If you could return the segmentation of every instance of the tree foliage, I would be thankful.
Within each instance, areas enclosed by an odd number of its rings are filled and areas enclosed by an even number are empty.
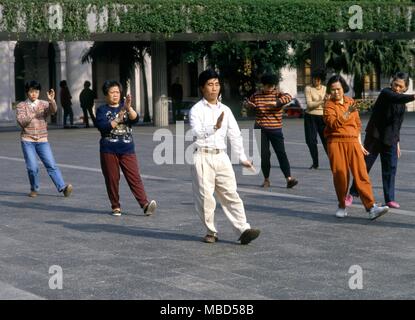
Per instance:
[[[47,39],[77,40],[89,39],[91,33],[132,33],[141,34],[150,33],[168,37],[176,33],[197,33],[201,34],[214,33],[241,33],[274,34],[284,32],[314,34],[339,31],[366,32],[370,31],[387,32],[415,31],[415,14],[407,15],[412,10],[411,1],[389,0],[356,1],[324,0],[202,0],[72,0],[38,0],[32,3],[25,0],[0,0],[1,18],[0,24],[2,31],[10,33],[21,32],[27,33],[32,40]],[[349,11],[350,7],[357,4],[363,9],[363,26],[361,30],[350,30],[349,21],[352,15]],[[56,12],[48,12],[52,5],[59,5],[62,9],[62,29],[56,28],[54,21]],[[98,21],[96,30],[91,31],[87,22],[92,19]]]

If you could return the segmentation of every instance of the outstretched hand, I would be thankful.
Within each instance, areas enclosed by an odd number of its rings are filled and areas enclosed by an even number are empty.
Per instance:
[[[132,98],[130,94],[129,93],[126,97],[125,102],[125,106],[128,111],[131,107]]]
[[[353,104],[349,106],[348,111],[351,113],[357,110],[358,108],[357,104],[355,103],[353,103]]]
[[[255,104],[250,101],[250,100],[246,98],[244,101],[244,106],[250,108],[255,108],[256,106]]]
[[[291,102],[292,99],[291,95],[287,94],[283,94],[279,99],[282,103],[284,105],[290,102]]]
[[[47,96],[47,97],[49,101],[53,101],[55,98],[55,93],[54,89],[50,89],[49,91],[48,89]]]
[[[254,166],[253,165],[253,161],[251,160],[252,161],[248,160],[244,160],[246,161],[241,161],[241,164],[246,168],[254,172],[256,171]]]
[[[216,128],[218,129],[221,128],[222,123],[224,118],[224,111],[223,111],[217,120],[216,124]]]
[[[366,156],[370,154],[368,150],[366,149],[365,148],[362,144],[361,146],[361,149],[364,155],[365,156]]]

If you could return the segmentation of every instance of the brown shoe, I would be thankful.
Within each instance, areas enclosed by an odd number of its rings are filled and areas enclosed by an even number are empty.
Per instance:
[[[31,191],[28,195],[28,196],[33,198],[38,196],[36,195],[39,194],[35,191]]]
[[[289,188],[293,188],[296,185],[298,184],[298,180],[297,180],[294,178],[291,179],[287,181],[287,186],[285,187]]]
[[[264,188],[269,188],[270,186],[270,181],[268,180],[264,180],[263,184],[260,186]]]
[[[246,229],[241,235],[239,239],[240,240],[242,245],[245,245],[249,243],[258,237],[260,233],[260,230],[258,229]]]
[[[63,193],[65,197],[69,197],[71,195],[73,188],[74,187],[70,184],[69,184],[63,189]]]
[[[217,236],[209,235],[210,234],[206,235],[203,239],[203,242],[208,243],[214,243],[218,241],[218,237]]]

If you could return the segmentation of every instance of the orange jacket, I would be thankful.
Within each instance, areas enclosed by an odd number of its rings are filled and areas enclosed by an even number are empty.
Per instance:
[[[349,106],[353,104],[354,100],[348,96],[344,96],[344,104],[342,104],[338,101],[330,100],[326,101],[324,111],[324,120],[326,124],[326,127],[324,131],[324,134],[327,139],[331,141],[354,141],[360,136],[361,128],[361,122],[358,111],[352,112],[347,120],[343,116],[344,112],[348,111]]]

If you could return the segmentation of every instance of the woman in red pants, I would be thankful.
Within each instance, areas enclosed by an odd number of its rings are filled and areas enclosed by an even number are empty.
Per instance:
[[[120,167],[126,179],[133,194],[146,215],[151,215],[156,209],[156,201],[147,199],[140,173],[136,156],[131,127],[133,123],[138,122],[138,115],[131,105],[131,96],[128,95],[124,105],[120,103],[121,93],[122,89],[121,84],[116,81],[106,81],[103,86],[103,91],[106,100],[106,104],[100,106],[97,111],[96,118],[96,123],[97,127],[101,133],[100,148],[100,156],[102,172],[104,176],[108,195],[112,206],[112,214],[115,216],[121,216],[121,208],[119,200],[119,193]]]

